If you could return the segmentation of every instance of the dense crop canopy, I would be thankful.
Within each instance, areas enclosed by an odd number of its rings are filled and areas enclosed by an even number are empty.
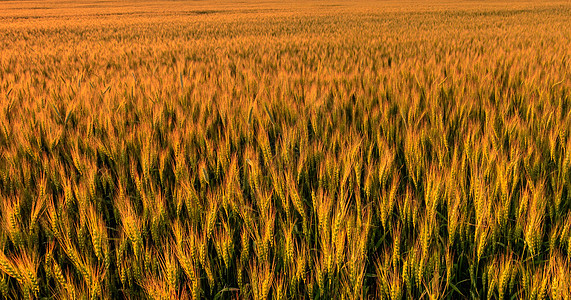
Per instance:
[[[386,3],[311,2],[303,3],[190,3],[164,2],[75,4],[65,9],[51,2],[0,4],[0,294],[6,298],[114,299],[123,297],[160,299],[179,298],[327,299],[480,298],[569,299],[571,268],[571,8],[568,3]]]

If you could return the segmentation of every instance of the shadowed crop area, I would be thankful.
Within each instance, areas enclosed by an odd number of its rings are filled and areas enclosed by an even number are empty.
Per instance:
[[[244,1],[233,2],[183,1],[91,1],[0,1],[0,299],[555,299],[571,298],[571,2],[319,1]]]

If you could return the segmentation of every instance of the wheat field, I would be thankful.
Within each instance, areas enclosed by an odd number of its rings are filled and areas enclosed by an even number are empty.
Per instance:
[[[19,299],[571,299],[571,2],[433,1],[110,1],[0,1],[0,298]]]

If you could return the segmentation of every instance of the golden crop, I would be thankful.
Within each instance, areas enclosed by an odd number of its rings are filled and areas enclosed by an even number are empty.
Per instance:
[[[571,292],[571,22],[570,2],[404,2],[294,1],[257,3],[247,2],[116,2],[0,1],[0,292],[3,298],[111,299],[124,298],[180,299],[199,298],[296,299],[437,299],[480,298],[569,299]]]

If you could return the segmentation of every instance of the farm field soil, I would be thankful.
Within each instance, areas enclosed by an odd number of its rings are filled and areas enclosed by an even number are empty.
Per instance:
[[[0,1],[0,298],[15,299],[455,299],[570,299],[571,289],[571,3],[567,1],[209,1],[110,1]]]

